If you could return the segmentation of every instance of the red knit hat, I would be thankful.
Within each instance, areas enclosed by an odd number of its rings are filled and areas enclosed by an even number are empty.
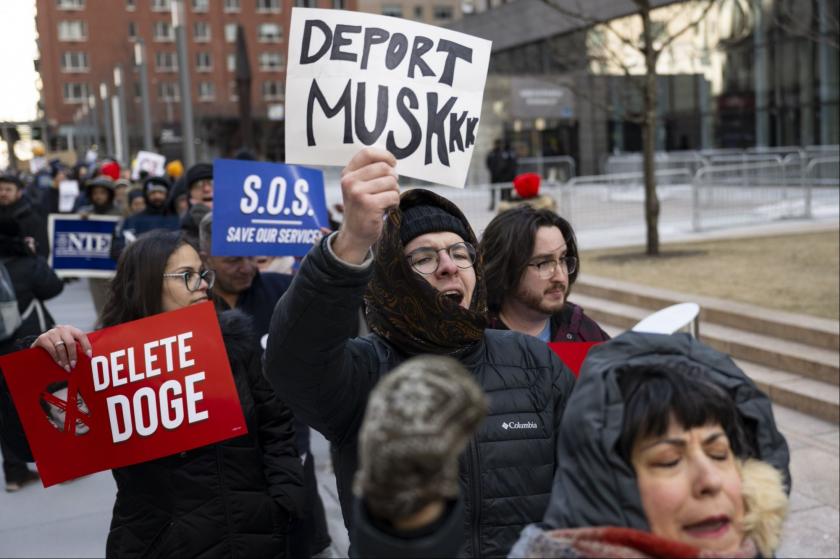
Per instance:
[[[118,163],[114,162],[107,162],[102,165],[100,169],[100,173],[109,177],[116,182],[120,177],[120,167]]]
[[[519,196],[525,199],[534,197],[538,195],[540,186],[541,178],[537,173],[524,173],[515,177],[513,181],[514,188]]]

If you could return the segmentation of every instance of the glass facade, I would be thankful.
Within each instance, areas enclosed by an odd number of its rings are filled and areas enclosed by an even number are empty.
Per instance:
[[[828,144],[840,144],[840,117],[838,113],[838,27],[840,4],[835,0],[719,0],[706,12],[707,2],[679,2],[652,11],[654,47],[661,51],[657,63],[657,150],[687,150]],[[525,44],[493,53],[485,98],[485,119],[495,125],[486,134],[506,139],[516,146],[521,156],[568,155],[584,160],[582,172],[595,173],[606,154],[641,151],[642,87],[646,63],[640,49],[642,33],[641,18],[635,15],[612,20],[608,23]],[[579,103],[564,115],[520,116],[510,105],[517,76],[539,76],[565,82]]]

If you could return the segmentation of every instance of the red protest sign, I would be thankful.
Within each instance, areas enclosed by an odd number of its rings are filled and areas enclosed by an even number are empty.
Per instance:
[[[565,363],[577,378],[583,363],[590,349],[601,342],[552,342],[547,345],[560,357],[560,359]]]
[[[30,349],[0,357],[0,363],[45,487],[94,472],[147,461],[246,434],[247,430],[213,304],[205,303],[108,328],[89,334],[94,356],[90,359],[80,351],[77,366],[71,373],[64,372],[42,348]]]

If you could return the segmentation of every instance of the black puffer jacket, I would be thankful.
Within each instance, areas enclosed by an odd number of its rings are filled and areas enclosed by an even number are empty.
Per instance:
[[[255,344],[248,320],[239,311],[229,311],[218,315],[237,389],[248,427],[248,435],[137,465],[113,470],[118,490],[106,551],[107,557],[286,557],[288,523],[298,509],[302,488],[302,467],[295,447],[291,413],[276,397],[261,373],[260,351]]]
[[[585,361],[565,415],[558,445],[560,456],[575,456],[559,464],[550,505],[544,521],[554,528],[576,528],[594,526],[618,526],[650,532],[643,509],[634,471],[621,457],[616,447],[622,431],[624,411],[623,398],[617,380],[621,368],[630,365],[660,365],[664,363],[686,364],[700,368],[710,381],[728,391],[742,416],[755,457],[770,464],[783,473],[788,489],[790,488],[789,453],[785,439],[776,428],[770,401],[729,357],[712,349],[686,334],[664,335],[628,332],[604,344],[592,348]]]
[[[516,332],[486,330],[483,338],[460,359],[489,396],[490,412],[461,459],[461,478],[465,509],[465,545],[461,553],[471,556],[505,556],[524,525],[541,519],[547,505],[556,463],[556,436],[561,417],[575,378],[542,341]],[[266,373],[277,391],[283,393],[296,415],[326,436],[333,445],[337,484],[345,522],[350,527],[352,510],[352,480],[357,467],[357,437],[370,392],[378,380],[407,358],[386,340],[375,334],[352,339],[364,292],[373,272],[371,268],[354,269],[344,265],[328,252],[328,237],[310,251],[290,287],[274,311],[266,355]]]
[[[36,254],[46,259],[49,257],[50,249],[47,231],[47,222],[46,217],[42,217],[32,205],[27,198],[23,197],[8,206],[0,206],[0,219],[13,219],[19,224],[21,232],[20,237],[32,237],[36,243]]]

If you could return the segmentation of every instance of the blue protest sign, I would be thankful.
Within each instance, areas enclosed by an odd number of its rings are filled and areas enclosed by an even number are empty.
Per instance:
[[[213,209],[212,252],[214,256],[303,256],[322,236],[320,228],[329,226],[322,171],[300,166],[274,163],[217,159],[214,163],[214,200]]]
[[[108,278],[113,276],[116,268],[116,263],[110,256],[112,237],[118,218],[117,216],[104,216],[92,215],[83,220],[79,215],[50,214],[48,222],[48,234],[50,242],[50,254],[49,263],[59,277],[93,277]]]

